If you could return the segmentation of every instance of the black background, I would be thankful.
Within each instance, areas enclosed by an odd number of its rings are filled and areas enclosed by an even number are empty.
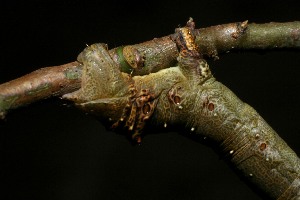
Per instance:
[[[189,139],[177,133],[165,133],[148,135],[144,138],[142,146],[132,146],[124,137],[105,130],[101,123],[91,116],[87,116],[74,108],[62,105],[60,99],[49,99],[11,112],[5,121],[0,123],[1,155],[1,181],[5,186],[0,194],[2,199],[164,199],[262,199],[249,188],[210,148]],[[70,0],[48,1],[1,1],[1,45],[0,84],[42,67],[62,64],[75,60],[79,52],[88,44],[104,41],[111,48],[127,44],[133,44],[171,34],[178,25],[183,26],[191,15],[199,28],[219,24],[247,20],[259,23],[274,21],[282,22],[300,20],[300,8],[295,1],[218,1],[214,0],[200,1],[119,1],[115,0],[101,1],[88,1]],[[299,102],[300,76],[300,51],[291,51],[283,50],[267,52],[257,51],[232,53],[221,56],[219,61],[210,61],[211,68],[216,78],[230,88],[243,100],[255,108],[298,154],[300,153]]]

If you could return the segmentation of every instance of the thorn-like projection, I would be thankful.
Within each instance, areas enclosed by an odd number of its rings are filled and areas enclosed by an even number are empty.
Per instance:
[[[231,36],[235,39],[237,39],[242,36],[245,32],[248,26],[248,20],[245,21],[241,23],[240,22],[236,23],[236,27],[232,33],[231,32]]]

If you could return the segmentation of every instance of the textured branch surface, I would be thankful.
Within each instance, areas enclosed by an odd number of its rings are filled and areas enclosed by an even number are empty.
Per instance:
[[[118,66],[111,58],[104,44],[94,44],[88,47],[80,54],[79,59],[83,64],[82,87],[78,90],[63,97],[74,102],[81,109],[86,113],[96,114],[104,124],[127,135],[139,144],[144,131],[151,127],[157,129],[174,130],[204,137],[208,140],[212,141],[219,150],[221,155],[237,169],[242,177],[256,186],[273,199],[299,199],[300,173],[300,161],[295,153],[260,116],[252,107],[242,101],[230,90],[214,78],[207,63],[197,51],[193,33],[193,24],[190,20],[187,27],[176,29],[176,37],[173,37],[180,51],[178,58],[178,66],[171,67],[148,75],[133,77],[120,71]]]
[[[81,74],[82,68],[78,62],[73,62],[64,65],[52,67],[42,68],[22,77],[0,85],[0,118],[4,118],[6,110],[12,109],[34,102],[38,100],[47,98],[53,96],[60,96],[66,93],[71,92],[79,88],[81,83]]]
[[[240,49],[244,50],[251,49],[293,48],[300,48],[300,22],[278,23],[256,24],[249,24],[246,20],[245,22],[233,23],[203,28],[194,31],[196,43],[199,47],[199,51],[203,56],[217,58],[219,53],[227,52],[233,49]],[[79,62],[74,62],[63,65],[45,68],[38,70],[20,78],[0,85],[0,118],[4,118],[6,111],[31,103],[35,101],[53,96],[59,96],[76,90],[80,88],[81,74],[82,67]],[[154,39],[150,41],[135,45],[124,46],[113,49],[109,51],[110,55],[117,64],[121,71],[129,73],[133,75],[143,75],[155,72],[175,65],[177,61],[178,51],[175,43],[172,39],[174,35]]]
[[[196,41],[203,54],[214,57],[220,53],[227,52],[234,49],[242,50],[251,49],[267,49],[290,48],[300,48],[300,22],[277,23],[273,22],[264,24],[256,24],[254,23],[250,24],[246,21],[241,23],[234,23],[209,27],[196,30]]]

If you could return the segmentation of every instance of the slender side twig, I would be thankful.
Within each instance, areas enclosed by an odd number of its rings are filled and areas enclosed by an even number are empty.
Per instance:
[[[196,42],[202,55],[207,57],[218,58],[218,54],[227,52],[233,49],[240,49],[244,50],[251,49],[295,48],[300,48],[300,22],[275,23],[257,24],[250,24],[246,21],[244,22],[232,23],[195,30]],[[77,62],[72,62],[67,64],[58,66],[43,68],[15,80],[0,85],[0,118],[4,118],[7,111],[29,104],[33,102],[53,96],[59,96],[76,90],[80,88],[82,65]],[[156,38],[150,41],[135,45],[123,46],[110,50],[110,55],[118,65],[123,72],[132,73],[132,75],[143,75],[176,65],[176,59],[178,55],[178,51],[175,43],[172,39],[172,35],[160,38]]]

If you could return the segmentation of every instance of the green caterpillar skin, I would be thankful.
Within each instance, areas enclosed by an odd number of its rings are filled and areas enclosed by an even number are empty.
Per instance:
[[[298,157],[278,135],[260,116],[252,107],[242,101],[224,85],[214,79],[207,64],[204,60],[182,54],[178,57],[179,65],[149,75],[132,77],[127,74],[120,72],[108,54],[106,46],[102,44],[94,44],[84,50],[79,56],[79,60],[84,66],[82,86],[79,91],[63,96],[67,99],[74,101],[78,107],[87,112],[98,115],[106,123],[127,129],[131,132],[134,138],[138,138],[145,125],[154,125],[161,128],[165,127],[180,126],[185,127],[186,132],[201,135],[214,141],[220,148],[223,155],[240,173],[247,180],[255,185],[273,199],[300,199],[300,161]]]

